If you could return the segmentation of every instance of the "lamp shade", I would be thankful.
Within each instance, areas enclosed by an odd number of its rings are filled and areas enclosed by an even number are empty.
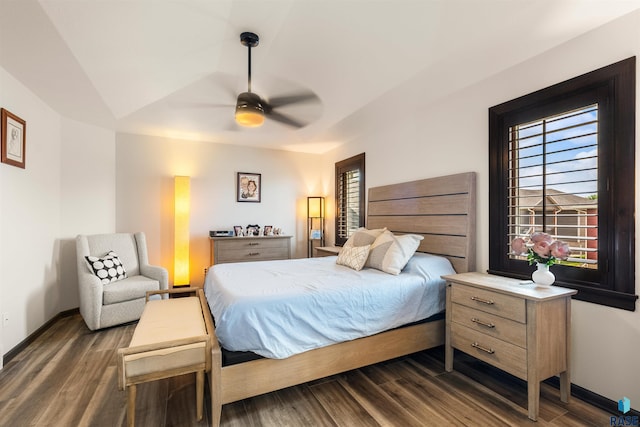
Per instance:
[[[238,124],[245,127],[259,127],[265,122],[264,109],[260,97],[254,93],[248,92],[243,92],[238,96],[237,101],[235,115],[235,119]]]
[[[175,176],[174,179],[174,268],[174,286],[188,285],[190,281],[189,247],[190,239],[189,221],[190,217],[190,177],[184,176]]]
[[[309,218],[324,218],[324,197],[308,197],[308,208],[307,212]]]

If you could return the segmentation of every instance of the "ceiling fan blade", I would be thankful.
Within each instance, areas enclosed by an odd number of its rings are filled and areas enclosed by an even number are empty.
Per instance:
[[[169,104],[172,108],[191,109],[206,109],[227,108],[235,108],[235,104],[220,104],[205,102],[170,102]]]
[[[317,95],[312,92],[307,92],[305,93],[295,94],[275,97],[269,98],[268,103],[272,108],[280,107],[293,104],[300,103],[321,102]]]
[[[289,126],[297,128],[302,128],[308,124],[294,119],[286,115],[279,113],[275,111],[271,110],[271,111],[265,113],[266,117],[270,119]]]

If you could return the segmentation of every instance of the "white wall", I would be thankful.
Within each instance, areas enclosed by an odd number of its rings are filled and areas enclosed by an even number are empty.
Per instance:
[[[417,110],[403,120],[395,116],[393,121],[367,120],[366,113],[361,113],[357,120],[369,123],[366,133],[358,136],[354,141],[326,155],[327,161],[334,162],[365,150],[367,187],[466,171],[476,171],[478,175],[478,271],[486,271],[488,264],[488,110],[492,106],[635,55],[640,57],[640,12],[635,12],[512,68]],[[572,383],[616,401],[625,395],[636,409],[640,398],[640,306],[633,312],[596,305],[574,300],[572,322]],[[638,183],[640,150],[636,147],[636,213],[640,211],[639,199],[640,187]],[[636,218],[636,267],[640,256],[640,222]],[[640,141],[640,126],[636,126],[636,141]],[[640,103],[637,101],[636,114],[640,113]],[[640,74],[635,78],[640,83]],[[640,292],[636,284],[636,293]]]
[[[79,307],[75,243],[75,237],[79,234],[91,234],[110,233],[115,231],[116,194],[115,185],[115,132],[69,119],[63,118],[61,136],[62,141],[61,152],[61,218],[59,239],[60,255],[59,285],[60,291],[60,311],[68,310]]]
[[[75,261],[75,235],[83,233],[111,232],[115,230],[115,136],[114,132],[62,118],[8,73],[0,66],[0,82],[2,106],[26,121],[26,169],[22,169],[0,163],[0,313],[8,313],[10,320],[0,336],[0,355],[4,355],[60,312],[78,307],[78,297]]]
[[[235,224],[245,227],[249,224],[268,225],[282,228],[287,235],[292,235],[292,257],[306,257],[306,197],[310,195],[323,195],[329,193],[328,177],[321,176],[322,166],[315,155],[228,145],[125,134],[117,134],[117,231],[144,231],[147,236],[150,262],[167,267],[171,282],[173,273],[173,176],[178,175],[191,176],[190,260],[191,284],[202,285],[204,278],[204,268],[209,266],[209,230],[232,229]],[[236,203],[236,172],[260,173],[262,182],[261,203]]]
[[[26,169],[0,164],[0,212],[2,220],[0,224],[0,243],[2,250],[0,261],[0,312],[8,314],[10,322],[2,328],[2,354],[15,346],[59,312],[57,241],[60,219],[60,141],[61,117],[0,67],[0,87],[2,91],[2,106],[26,121]]]

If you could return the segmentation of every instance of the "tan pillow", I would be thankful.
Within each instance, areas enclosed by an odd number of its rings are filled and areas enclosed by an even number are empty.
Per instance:
[[[364,246],[343,247],[338,256],[335,264],[346,266],[355,270],[360,271],[364,266],[368,256],[369,250],[371,245]]]
[[[366,266],[374,268],[390,274],[398,275],[406,265],[419,246],[420,242],[424,237],[420,235],[411,234],[395,235],[386,229],[375,241],[371,246]]]
[[[354,232],[348,239],[345,243],[343,247],[350,247],[370,245],[375,241],[377,237],[381,235],[386,229],[386,227],[381,229],[374,229],[370,230],[366,228],[362,227]]]

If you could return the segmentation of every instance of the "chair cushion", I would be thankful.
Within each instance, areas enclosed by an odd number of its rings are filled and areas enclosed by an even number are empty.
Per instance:
[[[127,277],[127,273],[118,255],[114,251],[110,251],[102,257],[92,256],[85,256],[90,270],[94,274],[100,279],[103,285],[115,281],[124,279]]]
[[[144,276],[136,275],[138,276],[132,276],[125,279],[105,284],[103,290],[103,305],[109,305],[145,297],[147,291],[159,290],[159,282],[156,280],[148,278]]]

